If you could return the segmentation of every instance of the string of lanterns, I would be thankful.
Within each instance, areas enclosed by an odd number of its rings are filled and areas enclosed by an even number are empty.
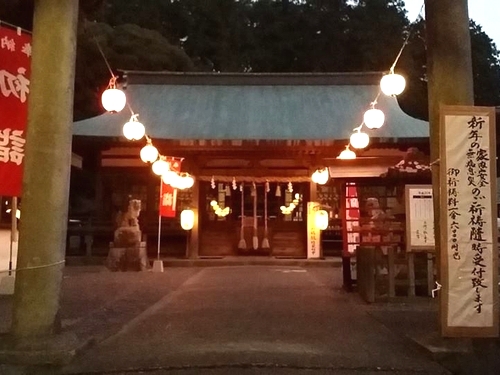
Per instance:
[[[395,67],[404,49],[408,43],[411,34],[410,30],[394,62],[390,68],[388,73],[383,76],[380,81],[380,89],[375,99],[370,104],[370,108],[363,114],[363,121],[358,127],[354,128],[347,145],[344,150],[342,150],[337,158],[344,160],[349,160],[356,159],[356,153],[350,148],[359,149],[363,149],[368,146],[370,139],[368,133],[362,131],[363,125],[372,130],[381,128],[385,122],[385,116],[384,112],[376,107],[378,99],[382,93],[387,96],[396,98],[395,97],[403,92],[406,86],[406,80],[402,75],[395,73]],[[328,168],[322,168],[316,170],[311,177],[312,182],[322,185],[327,183],[329,178],[328,173]],[[424,4],[419,11],[421,16]]]
[[[390,68],[388,73],[383,76],[380,81],[380,89],[375,99],[370,104],[370,108],[363,114],[363,121],[358,127],[354,128],[346,148],[339,154],[338,159],[356,159],[356,154],[349,148],[351,146],[356,149],[363,149],[368,146],[370,138],[368,134],[361,131],[364,124],[369,130],[381,128],[385,122],[385,114],[381,110],[376,108],[377,101],[381,94],[394,98],[402,93],[406,86],[406,80],[402,75],[395,73],[395,68],[404,49],[408,43],[412,30],[410,29],[402,46],[394,62]],[[423,3],[420,12],[420,17],[424,6]]]
[[[104,109],[111,113],[116,113],[122,111],[127,105],[131,113],[130,120],[123,125],[123,134],[127,140],[138,141],[145,138],[146,144],[140,151],[139,156],[143,162],[151,164],[153,173],[161,177],[163,182],[170,185],[174,188],[181,189],[191,188],[194,184],[194,178],[187,173],[176,172],[179,168],[172,170],[172,166],[179,161],[183,161],[183,158],[167,157],[160,154],[158,150],[153,144],[151,138],[147,136],[145,127],[138,119],[139,114],[135,113],[132,109],[126,98],[125,92],[117,87],[117,83],[118,77],[114,74],[108,61],[98,41],[94,38],[96,44],[99,51],[103,58],[110,73],[111,77],[107,87],[101,95],[101,102]]]
[[[140,151],[139,156],[144,163],[150,163],[154,173],[162,178],[163,182],[181,190],[191,188],[194,184],[194,179],[189,173],[183,172],[176,172],[171,169],[171,163],[176,159],[183,159],[181,158],[168,157],[160,154],[158,150],[153,144],[151,138],[147,136],[145,127],[138,119],[139,114],[134,113],[129,104],[131,115],[130,119],[123,127],[123,134],[127,140],[138,141],[144,138],[146,139],[146,144]],[[111,72],[112,76],[107,88],[103,93],[101,99],[103,107],[109,112],[116,113],[124,109],[127,104],[125,93],[116,87],[117,77]]]
[[[299,204],[301,199],[300,194],[297,193],[294,195],[294,199],[286,206],[284,205],[280,206],[280,211],[281,209],[282,214],[286,215],[290,215],[293,211],[298,205]]]
[[[231,212],[230,207],[226,206],[225,208],[221,208],[216,200],[212,200],[210,203],[210,205],[214,211],[216,215],[220,217],[224,217],[228,215]]]
[[[363,121],[358,127],[354,128],[346,147],[337,158],[345,160],[357,158],[355,152],[350,149],[350,145],[355,149],[363,149],[368,146],[370,139],[368,133],[362,131],[363,125],[372,130],[381,128],[385,122],[385,113],[376,107],[378,99],[382,92],[385,96],[395,97],[403,92],[406,86],[406,80],[402,75],[395,73],[395,67],[411,35],[411,29],[388,73],[383,76],[380,81],[380,89],[375,99],[370,104],[370,108],[363,114]],[[129,105],[131,113],[131,118],[123,127],[123,133],[126,139],[136,141],[146,138],[146,145],[140,150],[140,157],[143,162],[152,164],[152,169],[155,174],[160,176],[164,182],[175,188],[184,189],[192,187],[194,183],[193,177],[187,173],[178,173],[171,170],[166,156],[160,155],[157,149],[153,144],[151,138],[147,136],[145,127],[138,119],[139,115],[133,112]],[[126,94],[116,86],[118,76],[114,75],[99,45],[96,41],[98,47],[111,73],[111,78],[106,89],[103,93],[101,98],[102,104],[105,110],[112,113],[120,112],[127,105]],[[322,185],[328,183],[329,177],[328,168],[319,168],[312,174],[311,179],[314,183]],[[235,182],[232,184],[234,190]],[[212,179],[212,189],[214,184]],[[423,8],[422,4],[420,14]]]

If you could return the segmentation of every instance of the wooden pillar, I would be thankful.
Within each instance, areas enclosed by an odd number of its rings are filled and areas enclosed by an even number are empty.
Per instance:
[[[473,83],[471,49],[467,0],[425,0],[426,21],[427,67],[429,112],[430,134],[430,151],[432,170],[432,175],[435,233],[436,242],[435,246],[438,275],[437,280],[441,278],[440,249],[439,241],[441,232],[440,223],[440,192],[441,182],[439,176],[440,139],[440,129],[439,122],[441,105],[474,105]],[[448,293],[445,289],[440,293]]]
[[[99,155],[96,159],[96,164],[98,165],[93,166],[96,168],[95,187],[95,194],[96,214],[96,218],[100,221],[104,220],[104,202],[103,179],[102,156],[102,150],[99,150]]]
[[[27,138],[24,165],[23,194],[23,208],[14,296],[12,334],[15,339],[20,339],[53,334],[58,311],[65,252],[70,174],[74,82],[76,47],[76,33],[78,13],[78,1],[56,0],[36,0],[34,11],[32,69],[28,110]]]
[[[309,189],[310,196],[309,200],[312,202],[316,202],[317,200],[317,184],[311,181],[309,184],[310,186],[310,191]]]
[[[187,235],[189,236],[188,241],[188,246],[187,257],[191,259],[195,259],[199,257],[199,251],[200,223],[200,181],[196,180],[192,188],[192,194],[193,198],[190,208],[194,211],[195,217],[194,225],[191,231]]]
[[[427,63],[430,134],[430,152],[432,162],[436,162],[439,158],[440,133],[439,124],[440,113],[439,109],[440,105],[474,105],[472,66],[467,0],[425,0],[427,41]],[[435,163],[432,173],[434,207],[439,207],[439,172],[438,163]],[[440,239],[440,209],[434,209],[435,238]],[[439,250],[439,241],[436,241],[436,250]]]

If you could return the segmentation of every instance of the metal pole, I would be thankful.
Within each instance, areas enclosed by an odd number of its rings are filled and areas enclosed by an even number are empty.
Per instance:
[[[160,251],[161,233],[161,219],[162,221],[161,210],[162,203],[161,201],[159,207],[158,232],[157,251],[157,259],[160,260]],[[163,199],[162,189],[163,183],[162,179],[160,177],[160,200]]]
[[[18,241],[17,230],[17,197],[12,197],[11,204],[11,236],[10,241],[9,264],[9,276],[11,276],[13,267],[12,263],[13,255],[13,244]]]
[[[18,254],[12,320],[12,337],[18,340],[54,334],[56,328],[65,255],[69,189],[73,114],[73,104],[78,8],[78,0],[35,0],[32,47],[32,68],[28,109],[28,120],[24,164],[23,187],[23,215]]]

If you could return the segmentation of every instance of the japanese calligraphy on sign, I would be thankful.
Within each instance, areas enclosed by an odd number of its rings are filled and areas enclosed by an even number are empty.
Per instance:
[[[27,101],[29,93],[30,75],[31,35],[24,32],[0,25],[0,112],[3,119],[0,123],[0,195],[9,196],[21,196],[21,191],[27,118]]]
[[[317,227],[315,221],[315,214],[320,208],[320,204],[316,202],[308,202],[307,205],[307,259],[317,259],[322,257],[321,248],[321,236],[320,231]]]
[[[423,250],[430,251],[434,250],[435,239],[434,236],[434,218],[432,185],[405,185],[406,216],[407,234],[407,251],[414,251]]]
[[[494,337],[498,336],[498,270],[497,266],[498,252],[497,246],[496,191],[495,109],[484,107],[463,107],[443,106],[441,117],[441,152],[440,157],[441,199],[441,261],[443,265],[442,280],[443,285],[441,303],[443,324],[442,329],[445,336]]]

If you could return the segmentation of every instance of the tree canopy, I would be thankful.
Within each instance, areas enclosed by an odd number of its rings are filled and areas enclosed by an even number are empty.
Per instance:
[[[218,71],[227,72],[318,72],[388,71],[408,36],[408,42],[395,69],[407,77],[407,90],[399,98],[401,106],[410,115],[423,119],[427,118],[426,54],[425,47],[425,23],[421,18],[411,25],[407,18],[403,0],[130,0],[88,0],[81,3],[76,85],[78,89],[75,101],[75,115],[80,118],[98,113],[97,97],[109,80],[109,74],[94,39],[98,40],[113,69]],[[470,25],[476,105],[500,105],[500,68],[498,51],[491,40],[474,21]],[[0,18],[30,28],[30,1],[6,0],[7,6],[0,10]]]
[[[187,71],[195,69],[192,62],[186,54],[180,48],[172,46],[158,31],[145,29],[133,24],[124,24],[114,27],[104,23],[92,22],[84,22],[79,29],[77,51],[75,86],[75,119],[82,119],[102,112],[100,97],[106,87],[111,76],[108,66],[112,69],[113,75],[118,75],[117,69],[129,70],[172,71]]]

